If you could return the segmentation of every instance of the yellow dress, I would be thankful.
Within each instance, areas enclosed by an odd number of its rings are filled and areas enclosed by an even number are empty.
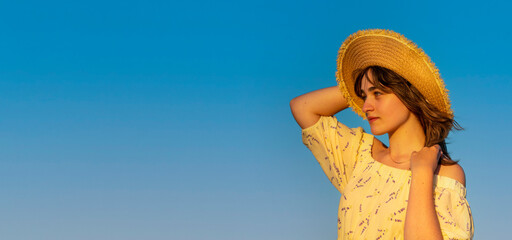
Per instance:
[[[331,182],[342,194],[338,211],[338,239],[403,239],[405,218],[411,178],[411,171],[396,168],[380,163],[372,158],[371,149],[374,136],[364,132],[362,128],[349,128],[341,123],[333,116],[322,116],[319,121],[312,126],[302,130],[302,141],[310,149]],[[474,226],[470,208],[466,198],[466,190],[464,186],[454,179],[443,176],[434,175],[434,203],[444,239],[472,239],[474,232]]]

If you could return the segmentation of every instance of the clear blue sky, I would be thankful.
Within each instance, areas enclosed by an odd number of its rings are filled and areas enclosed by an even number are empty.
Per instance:
[[[467,130],[451,134],[449,150],[465,169],[469,202],[475,219],[476,239],[504,239],[509,236],[512,195],[509,178],[512,165],[509,154],[512,77],[510,70],[511,46],[510,3],[503,1],[319,1],[169,1],[90,1],[4,1],[0,2],[0,196],[0,234],[2,239],[110,239],[250,240],[255,239],[336,239],[337,202],[340,195],[328,181],[313,156],[302,143],[300,131],[289,110],[289,101],[300,94],[336,84],[334,76],[338,48],[346,37],[359,29],[385,28],[400,32],[423,48],[436,64],[449,89],[457,120]],[[337,115],[348,127],[369,126],[350,111]]]

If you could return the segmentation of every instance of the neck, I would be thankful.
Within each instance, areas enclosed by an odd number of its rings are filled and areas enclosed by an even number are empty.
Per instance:
[[[411,116],[408,121],[407,121],[397,129],[395,131],[388,133],[389,139],[389,145],[388,151],[392,161],[400,165],[410,165],[410,157],[413,151],[420,151],[424,147],[425,141],[425,135],[419,121],[413,113]]]

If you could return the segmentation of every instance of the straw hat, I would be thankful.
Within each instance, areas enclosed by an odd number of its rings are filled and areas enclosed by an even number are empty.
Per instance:
[[[339,87],[347,100],[350,106],[357,114],[366,119],[365,113],[362,110],[364,101],[357,96],[354,91],[354,80],[353,72],[358,69],[363,69],[369,66],[375,65],[387,68],[394,71],[407,80],[419,90],[428,101],[440,110],[453,116],[447,90],[438,70],[428,56],[415,44],[400,34],[389,30],[371,29],[369,30],[361,30],[349,36],[344,42],[338,52],[336,79]]]

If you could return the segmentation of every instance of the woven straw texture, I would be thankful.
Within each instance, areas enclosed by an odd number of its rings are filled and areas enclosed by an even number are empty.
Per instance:
[[[415,44],[400,34],[389,30],[371,29],[358,31],[347,38],[340,48],[338,54],[336,78],[338,85],[348,102],[350,106],[357,114],[366,119],[366,116],[362,110],[364,101],[355,95],[354,88],[354,80],[353,72],[358,69],[363,69],[369,66],[376,65],[390,69],[397,73],[406,79],[420,91],[430,104],[432,104],[440,110],[453,116],[447,90],[438,70],[428,56]]]

